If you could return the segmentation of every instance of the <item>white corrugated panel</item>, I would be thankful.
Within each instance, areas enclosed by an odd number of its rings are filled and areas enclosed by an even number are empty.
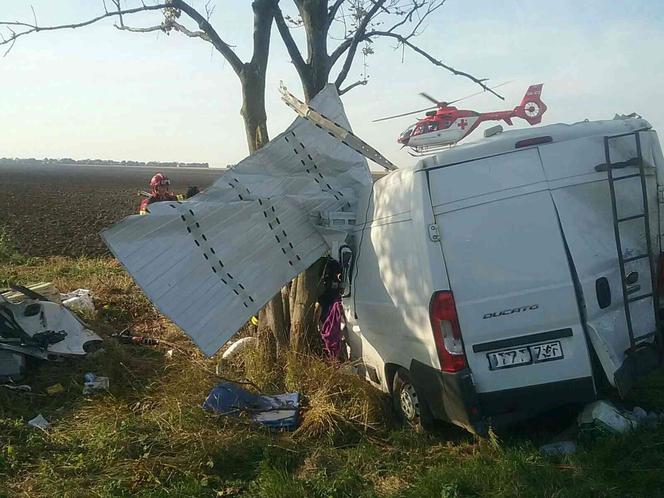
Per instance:
[[[371,183],[371,177],[364,157],[302,118],[298,118],[290,127],[261,150],[245,159],[221,177],[204,192],[187,201],[151,204],[149,215],[128,217],[103,233],[106,243],[154,304],[190,336],[205,354],[212,355],[286,283],[312,264],[329,249],[325,239],[315,225],[320,211],[354,211],[358,191]],[[349,125],[333,85],[328,87],[312,101],[311,106],[343,125]]]

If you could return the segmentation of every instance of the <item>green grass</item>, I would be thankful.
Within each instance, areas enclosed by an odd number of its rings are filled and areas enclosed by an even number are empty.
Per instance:
[[[229,365],[200,355],[188,340],[152,307],[117,263],[110,259],[50,258],[0,264],[0,287],[12,282],[53,281],[63,292],[83,286],[94,290],[99,312],[86,318],[105,339],[105,351],[87,358],[32,365],[26,382],[34,388],[32,394],[21,394],[0,388],[0,496],[111,496],[174,497],[205,496],[310,497],[583,497],[664,496],[664,429],[583,441],[575,455],[546,458],[538,453],[539,445],[548,441],[572,419],[550,415],[482,441],[454,427],[444,426],[435,434],[418,434],[396,428],[383,397],[340,367],[307,357],[292,357],[268,367],[261,363],[261,351],[249,352],[243,360]],[[265,390],[298,389],[306,396],[301,428],[293,434],[274,433],[240,420],[223,419],[206,413],[199,407],[210,389],[221,378],[214,372],[219,364],[221,376],[238,380],[248,377]],[[659,372],[640,384],[627,400],[648,409],[664,410],[664,376]],[[138,332],[160,337],[170,344],[153,347],[126,346],[115,343],[108,334],[128,326]],[[82,377],[87,370],[110,377],[110,393],[91,397],[82,396]],[[25,422],[41,412],[52,424],[46,433],[27,426]],[[50,397],[44,390],[57,382],[64,386],[65,392]]]

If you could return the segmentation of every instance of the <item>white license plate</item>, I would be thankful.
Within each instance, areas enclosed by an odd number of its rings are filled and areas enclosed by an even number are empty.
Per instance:
[[[489,365],[491,370],[506,368],[560,359],[564,357],[560,341],[554,342],[490,353],[487,354]]]
[[[532,346],[530,348],[534,362],[542,362],[560,359],[564,357],[560,341],[548,343]]]

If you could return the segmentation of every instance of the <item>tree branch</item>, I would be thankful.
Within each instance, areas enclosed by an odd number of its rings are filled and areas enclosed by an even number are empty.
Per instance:
[[[338,93],[340,96],[346,93],[352,89],[358,86],[362,85],[366,85],[368,82],[367,78],[356,82],[348,86],[343,89],[337,88]]]
[[[274,17],[278,30],[291,58],[292,62],[301,77],[306,71],[307,66],[297,45],[283,16],[283,13],[277,4],[275,4],[274,11]]]
[[[36,24],[23,23],[17,22],[8,22],[0,21],[0,27],[5,26],[18,26],[28,28],[20,32],[15,32],[9,28],[12,34],[9,38],[3,38],[0,42],[0,46],[5,45],[11,45],[9,49],[5,54],[6,55],[19,37],[29,34],[42,31],[50,31],[66,29],[74,29],[88,26],[107,18],[127,14],[131,14],[146,11],[160,10],[171,5],[167,3],[155,4],[157,5],[144,6],[131,9],[127,9],[119,12],[115,11],[109,12],[83,22],[61,25],[40,27]]]
[[[67,29],[74,29],[88,26],[108,18],[117,17],[119,21],[118,29],[135,32],[150,32],[170,27],[188,36],[198,37],[210,42],[226,59],[237,74],[242,70],[243,64],[230,45],[223,41],[205,17],[201,15],[198,11],[182,0],[170,0],[153,5],[146,5],[143,1],[141,7],[122,9],[120,5],[120,0],[111,0],[118,10],[108,11],[104,3],[105,13],[88,20],[77,23],[51,26],[40,26],[35,22],[34,24],[19,22],[8,22],[0,21],[0,27],[6,27],[11,32],[11,36],[0,39],[0,45],[10,45],[4,55],[7,55],[14,45],[17,39],[28,34],[44,31],[51,31]],[[202,33],[191,31],[174,21],[168,21],[159,26],[155,26],[147,28],[131,28],[124,25],[123,16],[129,15],[141,12],[162,10],[167,8],[180,10],[186,13],[193,21],[197,23]],[[12,26],[26,28],[19,32],[13,31]]]
[[[346,0],[336,0],[333,5],[330,6],[328,10],[328,19],[327,23],[329,27],[336,17],[338,11],[342,5]]]
[[[375,0],[372,7],[364,16],[358,25],[358,26],[348,48],[348,52],[342,68],[335,82],[335,86],[339,88],[348,75],[354,59],[358,44],[362,41],[366,33],[367,26],[376,14],[383,6],[386,0]]]
[[[200,14],[197,10],[181,0],[170,0],[169,7],[178,9],[186,13],[193,21],[197,23],[199,27],[209,38],[210,43],[225,57],[235,72],[239,75],[244,67],[242,62],[232,49],[230,45],[223,41],[205,17]]]
[[[494,91],[485,84],[486,79],[480,79],[466,72],[458,70],[450,66],[435,58],[423,49],[410,42],[408,38],[396,33],[392,33],[388,31],[372,31],[365,34],[364,39],[369,39],[375,37],[386,37],[396,39],[400,43],[414,51],[422,56],[430,62],[435,65],[443,68],[455,75],[461,76],[469,79],[477,84],[487,91],[504,101],[504,97]]]

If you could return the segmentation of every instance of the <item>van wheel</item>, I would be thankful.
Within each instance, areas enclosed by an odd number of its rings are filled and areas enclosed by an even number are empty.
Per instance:
[[[433,420],[429,409],[425,400],[419,397],[412,383],[409,373],[406,369],[400,368],[394,376],[392,393],[393,405],[401,422],[405,426],[409,426],[417,430],[430,430],[433,424]]]

